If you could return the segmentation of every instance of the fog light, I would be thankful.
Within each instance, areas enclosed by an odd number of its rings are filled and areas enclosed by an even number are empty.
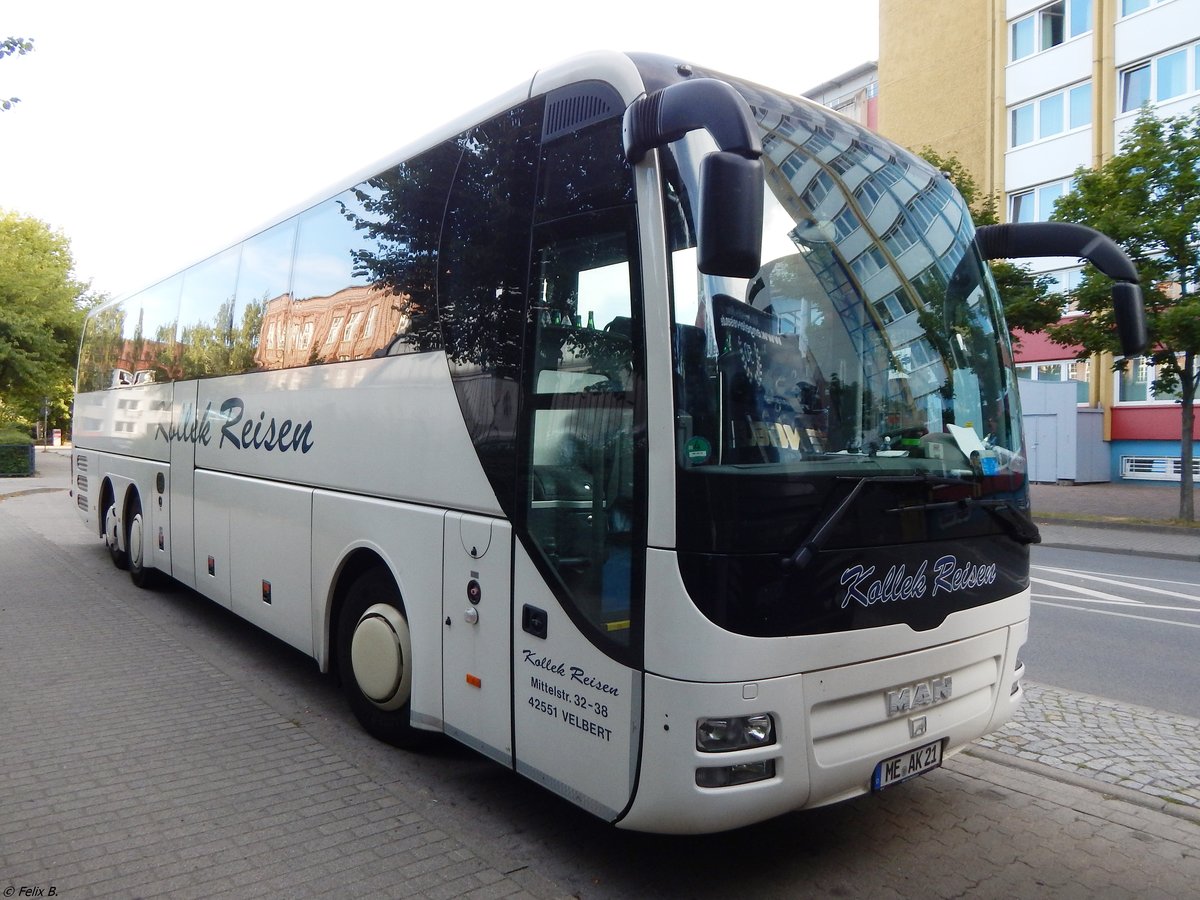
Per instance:
[[[775,777],[775,759],[770,759],[719,767],[702,767],[696,769],[695,779],[697,786],[705,788],[720,788],[765,780]]]
[[[703,752],[723,752],[765,746],[775,743],[773,716],[766,714],[755,714],[750,716],[736,717],[717,717],[698,720],[696,732],[696,748]]]

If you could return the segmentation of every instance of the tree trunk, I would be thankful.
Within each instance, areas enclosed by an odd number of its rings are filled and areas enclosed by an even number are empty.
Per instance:
[[[1194,498],[1193,459],[1193,436],[1195,413],[1194,403],[1197,383],[1196,356],[1194,352],[1190,351],[1185,354],[1183,371],[1181,381],[1181,485],[1179,517],[1186,522],[1195,521]]]

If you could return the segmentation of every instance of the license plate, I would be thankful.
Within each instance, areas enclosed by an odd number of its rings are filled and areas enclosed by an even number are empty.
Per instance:
[[[872,779],[872,789],[877,791],[929,771],[940,766],[942,759],[942,741],[936,741],[886,759],[879,763],[875,768]]]

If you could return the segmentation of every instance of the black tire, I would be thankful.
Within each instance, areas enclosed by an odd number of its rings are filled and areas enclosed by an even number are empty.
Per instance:
[[[106,491],[102,505],[104,518],[104,537],[112,562],[116,568],[123,570],[128,568],[128,556],[126,551],[120,549],[115,530],[121,527],[115,499],[110,491]]]
[[[389,572],[382,568],[373,568],[356,577],[349,587],[339,616],[335,648],[337,666],[343,692],[353,713],[366,731],[374,737],[393,746],[411,749],[426,744],[430,734],[410,725],[410,696],[412,673],[411,645],[401,595]],[[360,673],[355,671],[355,638],[358,642]]]
[[[145,525],[139,498],[135,493],[130,502],[126,518],[126,552],[128,569],[132,582],[140,588],[149,589],[156,583],[158,573],[156,569],[145,565],[146,543]]]

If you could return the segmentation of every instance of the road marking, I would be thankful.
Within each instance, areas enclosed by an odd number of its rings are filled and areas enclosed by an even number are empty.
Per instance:
[[[1031,581],[1037,584],[1076,592],[1087,597],[1108,600],[1112,602],[1133,605],[1141,605],[1140,601],[1076,585],[1040,578],[1031,577]]]
[[[1200,629],[1200,623],[1190,623],[1173,620],[1168,620],[1108,610],[1082,608],[1058,603],[1051,603],[1043,601],[1033,601],[1034,604],[1094,614],[1128,618],[1146,622],[1151,622],[1176,626],[1180,627]]]
[[[1200,602],[1200,596],[1192,593],[1184,593],[1157,588],[1134,581],[1130,581],[1138,576],[1107,574],[1094,574],[1075,570],[1041,566],[1032,566],[1036,569],[1077,578],[1110,583],[1116,582],[1124,586],[1136,589],[1148,593],[1160,594],[1190,601]],[[1143,579],[1147,581],[1178,585],[1186,587],[1200,588],[1200,584],[1186,582],[1170,581],[1159,579]]]
[[[1032,596],[1046,600],[1057,600],[1098,604],[1111,603],[1126,606],[1135,606],[1139,609],[1169,611],[1176,611],[1186,613],[1200,613],[1200,609],[1195,608],[1145,604],[1138,602],[1120,601],[1088,598],[1075,596],[1043,594],[1037,593]]]

